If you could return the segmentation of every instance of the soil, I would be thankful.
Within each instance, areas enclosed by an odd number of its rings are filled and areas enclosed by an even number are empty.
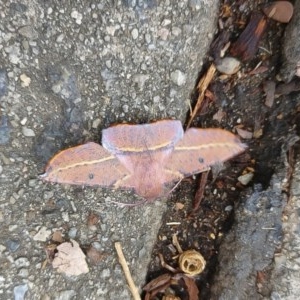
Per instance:
[[[196,279],[202,299],[210,299],[210,286],[218,265],[218,253],[219,247],[226,235],[232,227],[235,213],[234,209],[240,200],[240,193],[250,187],[255,187],[259,182],[263,189],[267,189],[280,160],[282,149],[290,149],[289,141],[300,132],[299,100],[291,94],[275,98],[272,106],[268,107],[264,104],[266,97],[263,87],[265,81],[270,80],[276,82],[281,64],[281,47],[285,26],[269,19],[267,29],[263,36],[256,54],[251,60],[242,62],[242,67],[236,75],[224,77],[217,74],[208,88],[213,95],[213,101],[207,99],[207,104],[194,121],[194,125],[202,127],[222,127],[230,130],[238,126],[254,134],[252,138],[243,141],[249,146],[245,153],[225,164],[225,168],[215,174],[209,174],[204,196],[197,211],[193,212],[193,203],[186,199],[192,199],[196,191],[201,176],[195,180],[191,178],[182,183],[176,194],[171,197],[168,203],[168,209],[163,218],[163,224],[158,234],[158,239],[153,252],[148,274],[148,282],[162,274],[170,272],[161,266],[158,254],[162,254],[166,262],[174,267],[178,267],[176,256],[172,242],[172,237],[175,233],[183,250],[194,249],[200,252],[204,257],[207,263],[206,269]],[[216,39],[226,31],[230,32],[230,41],[235,41],[247,23],[252,12],[259,10],[261,1],[235,1],[234,4],[223,1],[220,8],[220,19],[225,26],[223,30],[219,29]],[[243,186],[236,178],[247,168],[253,168],[254,176],[248,186]],[[215,114],[221,110],[225,113],[221,121],[214,119]],[[230,8],[230,17],[223,18],[221,13]],[[262,72],[252,73],[258,65]],[[299,152],[299,148],[295,148],[292,158]],[[211,57],[207,57],[207,67],[210,63]],[[180,299],[186,299],[187,295],[183,293]],[[191,189],[191,198],[186,196]],[[212,45],[211,54],[215,51]],[[175,221],[175,225],[167,225]]]

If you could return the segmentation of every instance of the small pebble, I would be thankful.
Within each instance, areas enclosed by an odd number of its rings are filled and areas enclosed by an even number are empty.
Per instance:
[[[54,196],[54,192],[52,191],[45,191],[43,195],[43,199],[45,200],[49,200],[50,199]]]
[[[181,86],[185,84],[186,80],[186,75],[179,70],[175,70],[175,71],[171,73],[171,79],[173,83],[179,86]]]
[[[62,218],[65,222],[69,222],[69,216],[68,212],[62,212]]]
[[[45,242],[49,237],[51,233],[51,230],[48,230],[44,225],[36,234],[33,238],[35,241],[40,241]]]
[[[15,239],[10,239],[12,240],[8,240],[6,243],[6,244],[8,248],[11,252],[15,252],[20,246],[20,241]]]
[[[17,268],[20,269],[18,268],[28,267],[30,264],[29,260],[27,259],[29,258],[23,257],[19,257],[19,258],[15,260],[15,264],[16,268]]]
[[[97,129],[100,124],[101,124],[101,120],[98,118],[96,119],[94,119],[92,123],[92,128]]]
[[[26,116],[25,118],[23,118],[20,122],[21,125],[24,126],[26,124],[27,120]]]
[[[110,269],[106,268],[108,269],[104,269],[101,273],[101,278],[106,278],[110,277],[111,274]]]
[[[37,184],[37,180],[35,179],[31,179],[28,181],[28,185],[31,187],[35,187]]]
[[[64,39],[64,34],[59,34],[61,35],[58,35],[57,39],[56,37],[56,42],[59,43],[61,43]]]
[[[164,19],[161,24],[161,26],[166,26],[170,24],[171,24],[171,20],[169,19]]]
[[[23,278],[27,278],[29,274],[29,273],[28,269],[24,268],[20,269],[20,270],[18,274],[18,276],[22,277]]]
[[[25,295],[28,290],[28,288],[27,284],[24,284],[16,286],[14,288],[14,300],[21,300],[25,299]]]
[[[252,173],[248,173],[243,175],[242,175],[238,177],[238,181],[244,185],[247,185],[253,178],[254,174]]]
[[[57,300],[69,300],[73,299],[76,295],[76,292],[73,290],[62,290],[64,291],[60,291],[56,293],[54,299]]]
[[[5,69],[0,69],[0,98],[6,94],[7,90],[8,80],[7,73]]]
[[[4,144],[8,143],[10,136],[10,132],[11,130],[8,124],[8,118],[6,116],[2,116],[2,118],[0,114],[0,145],[4,145]],[[0,84],[1,86],[1,82]]]
[[[31,129],[24,126],[23,128],[22,126],[22,132],[24,136],[29,137],[34,137],[35,135],[34,131]]]
[[[229,205],[227,206],[226,206],[224,210],[227,212],[228,212],[232,211],[233,207],[234,206]]]
[[[230,75],[237,73],[240,67],[240,61],[235,58],[231,57],[226,57],[222,59],[221,59],[216,63],[216,67],[219,72],[223,74]]]
[[[138,34],[139,34],[137,29],[135,27],[131,32],[132,37],[134,40],[138,38]]]
[[[35,40],[38,36],[37,32],[36,32],[32,26],[28,25],[21,27],[18,31],[19,34],[29,39]]]
[[[77,233],[77,229],[74,227],[73,227],[69,230],[68,234],[69,238],[74,239],[75,238]]]

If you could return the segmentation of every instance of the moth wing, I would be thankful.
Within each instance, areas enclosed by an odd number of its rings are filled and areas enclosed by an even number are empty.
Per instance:
[[[115,156],[110,153],[97,143],[90,142],[85,144],[61,151],[50,160],[45,169],[45,173],[41,175],[41,179],[52,182],[71,184],[93,186],[103,186],[107,187],[116,185],[130,175],[128,171]]]
[[[190,128],[185,133],[183,139],[176,144],[173,152],[169,160],[166,165],[166,169],[168,176],[168,181],[175,181],[187,176],[203,172],[216,163],[223,162],[244,151],[247,146],[241,143],[237,136],[223,129],[206,129]]]
[[[120,153],[129,152],[140,153],[146,151],[153,151],[165,148],[174,147],[177,142],[182,138],[184,134],[181,122],[176,120],[162,120],[154,123],[137,125],[123,124],[110,127],[102,131],[102,146],[115,155]]]

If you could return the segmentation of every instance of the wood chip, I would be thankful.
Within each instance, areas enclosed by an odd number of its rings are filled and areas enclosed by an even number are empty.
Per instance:
[[[197,89],[199,93],[198,99],[196,104],[191,114],[190,118],[188,122],[187,127],[188,128],[190,127],[193,120],[197,114],[198,111],[201,106],[207,89],[214,76],[216,69],[215,65],[213,64],[211,64],[205,75],[202,77],[197,86]]]

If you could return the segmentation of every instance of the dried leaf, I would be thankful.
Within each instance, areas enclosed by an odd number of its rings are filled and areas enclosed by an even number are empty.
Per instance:
[[[294,8],[292,4],[288,1],[274,1],[262,9],[266,16],[276,21],[283,23],[288,23],[291,19],[293,15]]]
[[[143,287],[143,290],[149,292],[166,285],[168,283],[170,283],[172,276],[169,274],[165,274],[161,275],[152,280],[147,284]]]
[[[57,247],[58,252],[56,254],[54,259],[52,263],[54,269],[55,267],[59,273],[64,273],[68,276],[77,276],[89,272],[87,264],[85,260],[85,256],[81,249],[76,241],[72,240],[68,242],[63,243]]]
[[[187,288],[187,291],[189,295],[189,299],[199,299],[198,297],[199,291],[197,286],[193,278],[187,277],[188,276],[183,276],[183,279]]]
[[[226,115],[226,112],[225,112],[220,108],[213,116],[213,120],[215,120],[219,122],[219,124]]]

